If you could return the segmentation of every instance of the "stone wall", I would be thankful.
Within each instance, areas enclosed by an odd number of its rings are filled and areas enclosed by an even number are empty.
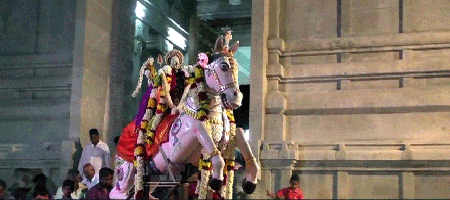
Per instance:
[[[123,94],[126,80],[131,79],[131,70],[127,73],[127,65],[132,69],[132,39],[130,16],[134,15],[133,1],[101,1],[25,0],[0,2],[0,81],[0,135],[0,177],[12,185],[14,169],[21,168],[35,172],[42,172],[59,184],[65,178],[67,170],[78,165],[76,158],[80,156],[81,148],[89,142],[88,135],[89,128],[98,128],[102,134],[102,139],[109,144],[114,157],[113,133],[119,133],[123,126],[122,121]]]
[[[75,27],[74,26],[76,1],[28,0],[8,1],[0,3],[0,56],[0,151],[0,177],[11,185],[13,180],[12,176],[15,169],[24,168],[36,170],[44,173],[55,181],[60,181],[61,155],[61,141],[68,139],[70,111],[70,103],[72,72],[72,53]]]
[[[265,188],[274,191],[286,186],[292,173],[300,173],[301,185],[307,198],[446,198],[448,192],[443,188],[450,180],[448,167],[450,143],[448,115],[450,110],[449,101],[448,56],[450,52],[447,9],[450,3],[446,1],[406,0],[402,1],[388,0],[367,1],[361,0],[290,1],[286,0],[254,1],[252,34],[252,68],[250,125],[252,146],[259,156],[263,170],[259,196],[264,197]]]

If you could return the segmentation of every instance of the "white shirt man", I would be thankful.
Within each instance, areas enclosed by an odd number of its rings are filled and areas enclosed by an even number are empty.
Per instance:
[[[81,158],[79,163],[78,168],[79,171],[83,171],[83,168],[85,164],[89,163],[93,165],[95,169],[95,172],[98,173],[102,167],[109,167],[110,169],[110,152],[109,148],[107,144],[99,140],[99,134],[97,129],[91,129],[89,132],[90,136],[91,144],[88,145],[84,147]],[[85,176],[83,176],[83,179],[85,179]]]
[[[99,183],[99,178],[98,173],[95,173],[94,177],[90,180],[87,178],[83,179],[82,184],[83,182],[84,186],[85,184],[88,190],[92,188],[94,186]]]

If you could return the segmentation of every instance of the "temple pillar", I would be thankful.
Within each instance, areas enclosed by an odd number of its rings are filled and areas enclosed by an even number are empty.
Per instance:
[[[123,68],[128,64],[131,57],[127,52],[132,52],[127,48],[130,46],[129,31],[126,27],[130,27],[130,19],[129,17],[132,13],[132,0],[123,1],[115,0],[100,1],[92,0],[77,1],[73,61],[74,65],[72,75],[71,94],[69,140],[75,143],[79,141],[82,147],[90,143],[88,130],[95,128],[99,130],[101,140],[108,144],[111,150],[114,150],[113,138],[120,134],[123,124],[120,114],[123,108],[124,79],[125,79]],[[73,151],[68,149],[63,154],[68,154]],[[74,160],[74,166],[77,166],[78,160]],[[63,155],[65,156],[73,157],[70,155]]]

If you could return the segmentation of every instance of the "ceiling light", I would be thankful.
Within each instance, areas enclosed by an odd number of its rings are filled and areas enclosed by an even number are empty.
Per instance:
[[[143,5],[138,1],[137,0],[137,4],[135,10],[136,17],[137,17],[141,19],[144,17],[145,17],[145,6]]]

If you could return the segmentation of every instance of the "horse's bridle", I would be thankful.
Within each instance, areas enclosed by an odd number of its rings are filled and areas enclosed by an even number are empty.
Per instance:
[[[236,87],[237,83],[237,82],[234,71],[232,70],[236,70],[230,63],[228,57],[220,57],[205,67],[208,76],[211,72],[213,76],[215,81],[219,86],[219,90],[215,91],[221,98],[224,105],[228,108],[232,108],[232,103],[229,101],[224,92],[225,90]],[[231,70],[232,82],[224,85],[221,81],[214,67],[214,66],[222,64],[223,63],[227,65],[228,65],[229,70]],[[239,89],[240,88],[236,89],[239,90]],[[235,91],[238,92],[240,91]]]
[[[229,59],[224,59],[224,57],[221,57],[217,59],[210,64],[206,66],[206,73],[212,73],[214,78],[214,79],[219,86],[219,90],[215,92],[221,94],[226,90],[230,88],[236,87],[237,84],[235,78],[233,71],[231,71],[232,81],[233,82],[224,85],[220,80],[217,73],[213,67],[217,65],[223,63],[227,64],[230,70],[235,70],[230,64],[228,60]]]

